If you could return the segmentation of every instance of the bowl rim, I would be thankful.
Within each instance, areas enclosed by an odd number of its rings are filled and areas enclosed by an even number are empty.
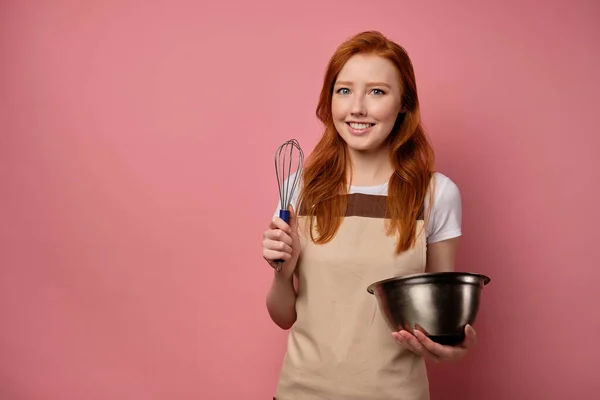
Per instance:
[[[410,281],[415,281],[410,284],[423,283],[428,283],[429,278],[434,277],[440,277],[449,276],[449,275],[482,279],[485,287],[491,280],[491,277],[481,274],[472,272],[458,271],[444,271],[442,272],[427,272],[411,274],[407,275],[388,278],[374,282],[367,287],[367,291],[373,295],[375,291],[375,287],[389,282]]]

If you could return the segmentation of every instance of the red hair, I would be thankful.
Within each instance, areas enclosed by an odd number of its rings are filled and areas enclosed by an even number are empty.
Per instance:
[[[356,54],[371,54],[383,57],[393,62],[400,72],[403,112],[399,115],[387,141],[389,145],[391,161],[395,172],[389,180],[386,212],[388,220],[388,235],[398,234],[397,254],[414,246],[417,220],[422,210],[434,171],[434,154],[421,124],[419,104],[412,62],[404,49],[378,32],[367,31],[350,38],[339,46],[329,61],[315,115],[326,126],[322,137],[307,160],[304,169],[300,196],[303,212],[308,218],[311,228],[316,218],[317,237],[310,228],[312,240],[316,243],[326,243],[334,237],[339,227],[347,205],[348,184],[346,170],[349,166],[349,157],[346,144],[335,129],[331,108],[333,89],[337,76],[347,61]]]

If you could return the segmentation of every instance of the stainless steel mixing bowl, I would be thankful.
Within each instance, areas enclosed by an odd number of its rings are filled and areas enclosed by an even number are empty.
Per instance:
[[[490,278],[479,274],[464,272],[442,272],[438,273],[425,273],[387,279],[373,283],[366,290],[375,296],[380,310],[392,331],[398,331],[404,329],[412,333],[414,329],[418,329],[427,335],[432,341],[445,345],[456,345],[461,343],[465,337],[464,331],[467,324],[473,325],[479,309],[482,288],[490,282]]]

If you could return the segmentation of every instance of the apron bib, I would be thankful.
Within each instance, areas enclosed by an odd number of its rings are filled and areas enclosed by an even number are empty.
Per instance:
[[[286,352],[276,392],[276,400],[323,400],[327,399],[362,400],[429,400],[429,386],[424,360],[395,342],[389,328],[379,310],[375,297],[366,291],[369,284],[383,279],[424,272],[426,263],[426,240],[423,217],[417,221],[417,239],[414,247],[398,255],[394,254],[397,238],[387,236],[384,217],[386,196],[356,193],[348,195],[348,206],[342,223],[334,239],[325,245],[316,245],[310,239],[309,233],[303,229],[307,225],[301,209],[298,216],[302,249],[298,264],[299,282],[296,304],[297,320],[289,332]]]

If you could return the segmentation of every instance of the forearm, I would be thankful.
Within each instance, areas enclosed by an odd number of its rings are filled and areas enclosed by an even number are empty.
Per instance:
[[[276,272],[267,296],[267,307],[270,317],[277,325],[283,329],[290,329],[296,320],[295,301],[296,303],[296,292],[294,288],[292,277],[286,277]]]

